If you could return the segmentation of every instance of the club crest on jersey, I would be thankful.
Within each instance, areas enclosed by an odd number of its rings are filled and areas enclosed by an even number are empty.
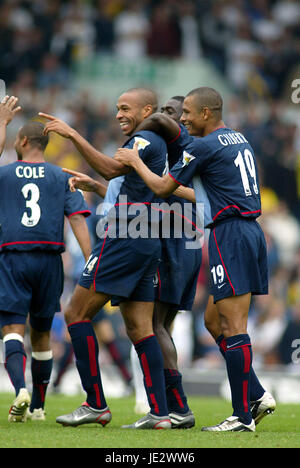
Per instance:
[[[185,151],[184,150],[182,160],[183,164],[182,167],[188,166],[189,165],[191,161],[195,159],[195,156],[194,156],[190,154]]]
[[[144,149],[151,144],[149,141],[140,137],[135,137],[135,143],[138,143],[138,150],[143,149]]]

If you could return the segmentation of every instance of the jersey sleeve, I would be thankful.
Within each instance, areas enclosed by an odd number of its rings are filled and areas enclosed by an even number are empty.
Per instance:
[[[196,138],[192,143],[188,144],[182,152],[181,156],[176,164],[172,168],[169,173],[170,176],[177,184],[187,186],[191,183],[193,177],[197,174],[201,173],[204,169],[205,165],[210,157],[210,153],[206,145],[202,143],[200,138]]]
[[[141,133],[135,135],[129,140],[125,146],[126,147],[130,149],[132,149],[135,143],[138,143],[138,149],[140,158],[145,162],[149,154],[153,153],[153,148],[156,144],[155,138],[155,134],[151,134],[150,132],[139,132]]]
[[[68,181],[69,177],[67,176],[66,182],[65,195],[65,199],[64,214],[69,218],[76,214],[81,214],[86,217],[90,216],[91,212],[85,200],[81,191],[76,189],[76,192],[71,192],[69,186]]]

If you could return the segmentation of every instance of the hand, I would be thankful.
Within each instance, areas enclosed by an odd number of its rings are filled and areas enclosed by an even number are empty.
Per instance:
[[[61,169],[67,173],[68,173],[74,176],[70,178],[69,179],[69,183],[70,191],[75,193],[76,189],[79,189],[89,192],[94,192],[96,189],[96,182],[90,177],[82,173],[78,172],[65,168]]]
[[[119,148],[116,153],[114,157],[114,159],[124,164],[125,165],[133,167],[135,160],[136,162],[139,158],[138,145],[140,145],[136,141],[132,149],[124,148]]]
[[[39,111],[39,116],[43,117],[48,120],[50,121],[45,125],[44,132],[45,135],[52,131],[66,138],[70,138],[71,134],[73,130],[70,126],[63,121],[51,115],[40,112]]]
[[[22,110],[20,106],[16,107],[17,101],[18,103],[18,98],[14,96],[5,96],[1,102],[0,105],[0,124],[8,125],[19,111]]]

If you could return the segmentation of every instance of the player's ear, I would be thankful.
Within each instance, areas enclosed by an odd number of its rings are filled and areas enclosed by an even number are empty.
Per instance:
[[[202,110],[203,118],[203,120],[209,120],[212,115],[212,114],[209,108],[208,107],[204,107]]]
[[[29,141],[27,136],[25,136],[21,139],[20,144],[23,148],[24,147],[28,144]]]
[[[150,116],[153,112],[153,107],[149,104],[150,105],[146,105],[144,108],[144,118],[146,118]]]

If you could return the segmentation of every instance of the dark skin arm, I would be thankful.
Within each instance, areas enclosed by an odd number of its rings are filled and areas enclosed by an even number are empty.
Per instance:
[[[86,262],[90,255],[92,249],[91,244],[88,227],[85,218],[82,214],[76,214],[68,218],[73,232],[79,244]]]
[[[18,98],[13,96],[9,97],[10,96],[5,96],[0,104],[0,157],[2,153],[5,145],[6,135],[6,127],[20,110],[22,110],[20,106],[16,107],[17,101],[18,103]]]
[[[70,192],[74,192],[78,189],[89,192],[93,192],[97,194],[101,197],[104,198],[106,194],[107,188],[105,185],[100,182],[93,179],[87,175],[82,173],[65,168],[63,168],[63,171],[72,175],[73,177],[69,178],[69,182]]]
[[[70,139],[79,152],[93,169],[107,180],[110,180],[121,175],[128,173],[130,169],[121,163],[114,159],[97,150],[84,138],[75,130],[63,121],[54,117],[54,116],[43,113],[39,113],[40,116],[49,120],[45,127],[44,133],[47,134],[52,131],[62,136],[62,137]]]
[[[137,128],[137,131],[146,130],[152,131],[156,133],[162,137],[167,143],[173,140],[178,136],[179,132],[179,127],[175,120],[164,114],[160,113],[155,113],[146,118]]]

